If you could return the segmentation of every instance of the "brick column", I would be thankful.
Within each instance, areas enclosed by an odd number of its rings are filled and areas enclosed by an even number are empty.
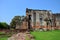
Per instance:
[[[39,29],[40,27],[40,22],[39,17],[39,13],[36,12],[36,28]]]

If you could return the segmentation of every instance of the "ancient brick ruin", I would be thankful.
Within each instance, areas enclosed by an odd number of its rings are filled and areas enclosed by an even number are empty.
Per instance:
[[[60,29],[60,14],[58,13],[59,14],[54,14],[50,11],[52,10],[43,10],[31,9],[26,8],[26,15],[22,22],[22,28],[20,29],[27,29],[27,30],[31,29],[35,30],[42,29],[46,30],[47,28],[49,30]]]

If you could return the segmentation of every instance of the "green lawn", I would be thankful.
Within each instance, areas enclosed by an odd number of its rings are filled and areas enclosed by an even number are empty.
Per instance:
[[[42,32],[38,31],[32,32],[31,33],[35,38],[35,40],[60,40],[60,30],[56,30],[52,31]]]
[[[12,34],[7,34],[3,32],[0,32],[0,40],[7,40],[10,36]]]
[[[9,38],[5,36],[4,37],[0,37],[0,40],[7,40]]]
[[[8,36],[7,35],[6,36],[4,32],[0,32],[0,40],[7,40]]]

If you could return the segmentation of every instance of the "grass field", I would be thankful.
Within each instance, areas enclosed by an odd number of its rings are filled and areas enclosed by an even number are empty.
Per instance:
[[[52,31],[42,32],[38,31],[32,32],[31,33],[35,38],[35,40],[60,40],[60,30],[56,30]]]
[[[0,32],[0,40],[7,40],[10,36],[12,34],[7,34],[3,32]]]
[[[48,31],[44,32],[36,31],[30,33],[35,37],[35,40],[60,40],[60,30],[56,30],[52,31]],[[7,40],[8,37],[9,39],[9,35],[1,35],[3,36],[0,35],[0,40]],[[1,33],[0,31],[0,34],[3,34],[5,33]],[[27,38],[27,40],[28,40],[28,39]]]
[[[2,35],[5,33],[0,32],[0,40],[7,40],[8,36],[6,35]]]
[[[0,37],[0,40],[7,40],[9,38],[5,36],[4,37]]]

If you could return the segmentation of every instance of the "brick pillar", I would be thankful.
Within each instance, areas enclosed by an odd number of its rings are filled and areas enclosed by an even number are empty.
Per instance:
[[[40,27],[40,22],[39,17],[39,13],[36,12],[36,28],[39,29]]]

